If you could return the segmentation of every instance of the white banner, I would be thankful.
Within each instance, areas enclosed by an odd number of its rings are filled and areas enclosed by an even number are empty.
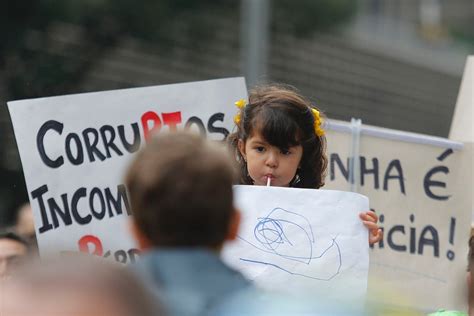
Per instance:
[[[371,207],[380,217],[379,225],[384,229],[384,239],[374,247],[370,255],[369,291],[368,296],[378,303],[408,307],[420,310],[431,311],[440,308],[458,310],[465,309],[467,301],[466,286],[467,246],[470,233],[472,173],[472,149],[459,143],[422,135],[368,127],[362,127],[360,142],[360,153],[355,157],[360,170],[355,182],[359,188],[358,192],[369,197]],[[325,188],[347,190],[351,187],[349,172],[352,158],[350,153],[352,136],[341,128],[343,124],[339,124],[339,132],[328,131],[328,144],[329,170]]]
[[[234,190],[236,206],[242,211],[241,227],[237,241],[231,242],[226,246],[223,255],[226,262],[240,271],[260,287],[275,291],[300,296],[329,299],[364,303],[367,287],[368,259],[368,234],[359,217],[359,213],[368,209],[368,199],[361,195],[348,192],[321,190],[252,186],[235,186]]]
[[[126,190],[122,182],[123,173],[134,153],[145,144],[145,140],[151,132],[164,132],[187,129],[198,131],[215,140],[223,140],[228,135],[235,112],[234,102],[247,96],[244,78],[231,78],[218,80],[63,96],[17,101],[8,103],[30,199],[34,214],[37,238],[41,254],[80,250],[115,259],[121,262],[134,262],[137,252],[128,231],[127,220],[130,210]]]

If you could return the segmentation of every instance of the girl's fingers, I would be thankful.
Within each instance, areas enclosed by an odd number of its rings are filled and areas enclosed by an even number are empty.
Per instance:
[[[368,229],[369,229],[369,244],[371,245],[376,243],[382,240],[383,236],[382,229],[381,230],[377,224],[378,220],[378,217],[376,213],[372,211],[367,211],[359,214],[364,226]]]
[[[378,220],[378,215],[373,211],[369,210],[368,212],[367,210],[365,214],[375,220],[376,223]]]
[[[378,242],[383,239],[383,234],[381,229],[379,229],[374,233],[375,232],[371,232],[369,235],[369,244],[374,244]]]
[[[362,221],[365,227],[366,227],[370,230],[375,230],[379,229],[379,226],[375,223],[371,221]]]
[[[378,221],[378,216],[374,213],[376,212],[370,211],[368,211],[364,213],[360,213],[359,215],[362,220],[375,222],[376,224]]]

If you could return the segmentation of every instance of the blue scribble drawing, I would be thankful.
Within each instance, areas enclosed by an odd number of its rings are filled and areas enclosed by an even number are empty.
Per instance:
[[[336,240],[337,236],[333,238],[331,243],[318,254],[315,253],[316,243],[312,227],[307,218],[299,214],[280,208],[274,208],[266,217],[258,218],[253,233],[254,240],[248,240],[239,235],[239,239],[259,250],[276,256],[285,260],[291,261],[305,265],[316,264],[315,260],[323,258],[333,247],[337,253],[337,266],[334,272],[330,272],[325,276],[317,276],[294,272],[292,269],[296,264],[290,265],[291,267],[285,268],[280,264],[247,258],[239,258],[245,262],[265,265],[274,267],[290,274],[312,279],[323,281],[329,281],[339,274],[342,264],[342,257],[340,247]]]

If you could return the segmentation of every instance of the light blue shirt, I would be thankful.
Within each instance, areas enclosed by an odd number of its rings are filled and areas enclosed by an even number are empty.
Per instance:
[[[206,315],[233,296],[253,288],[250,282],[238,272],[232,269],[222,262],[217,253],[201,248],[158,248],[145,253],[133,267],[135,271],[156,294],[170,315]]]

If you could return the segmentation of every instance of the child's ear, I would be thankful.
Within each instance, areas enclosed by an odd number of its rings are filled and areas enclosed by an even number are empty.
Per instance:
[[[132,237],[135,241],[137,245],[140,250],[145,250],[149,249],[153,246],[152,245],[148,238],[144,235],[137,225],[135,221],[136,220],[131,219],[129,222],[129,229],[131,233]]]
[[[244,159],[246,161],[245,143],[242,139],[239,139],[238,142],[238,148],[241,155]]]
[[[231,220],[229,224],[229,227],[226,238],[227,241],[235,240],[237,238],[240,226],[241,219],[241,215],[240,211],[236,208],[234,208],[234,212],[233,212]]]

